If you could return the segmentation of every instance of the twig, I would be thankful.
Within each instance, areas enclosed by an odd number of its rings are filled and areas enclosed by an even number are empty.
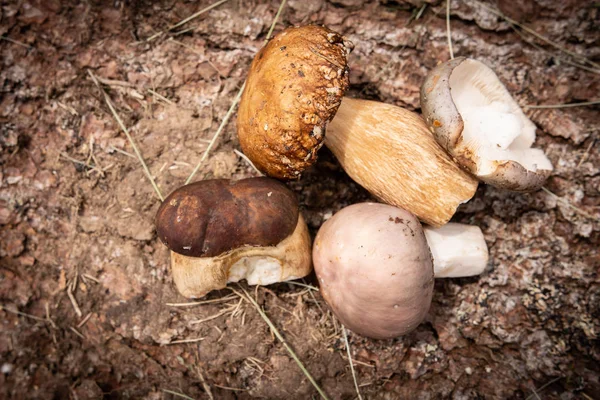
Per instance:
[[[166,389],[160,389],[164,392],[173,395],[177,397],[183,398],[189,400],[195,400],[195,399],[184,394]]]
[[[205,322],[212,320],[224,315],[232,312],[232,310],[231,309],[227,309],[225,310],[220,312],[209,317],[203,319],[191,321],[190,322],[191,325],[199,324]]]
[[[136,156],[126,151],[113,146],[110,146],[109,150],[112,150],[127,156],[132,158],[136,158]]]
[[[316,287],[311,285],[294,281],[286,281],[285,283],[299,286],[307,288],[311,290],[318,291],[319,291],[319,288]]]
[[[356,376],[353,361],[351,355],[351,353],[346,331],[345,327],[342,324],[342,331],[344,339],[347,352],[348,358],[355,387],[358,397],[359,400],[362,400],[362,397],[360,393],[359,387]]]
[[[243,287],[239,286],[244,293],[244,295],[239,293],[234,289],[230,289],[241,297],[247,299],[256,309],[260,315],[267,324],[271,330],[271,331],[283,345],[305,375],[321,396],[323,399],[328,400],[327,396],[304,366],[298,357],[292,349],[287,343],[279,331],[271,321],[262,309],[258,304],[247,292]]]
[[[92,71],[88,69],[88,73],[96,85],[101,91],[104,97],[106,103],[110,109],[114,117],[127,137],[135,152],[150,182],[158,196],[161,201],[165,200],[164,199],[160,191],[142,156],[135,142],[116,111],[108,95],[102,87]]]
[[[585,211],[573,205],[567,200],[555,194],[545,187],[540,188],[553,197],[558,201],[562,203],[576,212],[588,218],[593,220],[597,220],[598,219]]]
[[[176,28],[185,24],[190,21],[220,5],[228,1],[229,0],[220,0],[201,10],[166,29],[166,33]],[[146,41],[151,41],[157,38],[165,33],[165,31],[161,31],[149,37]]]
[[[215,143],[222,130],[232,114],[235,107],[239,101],[244,90],[246,82],[244,82],[225,116],[212,139],[209,144],[198,163],[184,184],[189,184],[208,155]],[[266,38],[267,41],[270,38],[274,28],[286,2],[286,0],[282,0],[279,7]]]
[[[252,162],[246,155],[236,149],[233,149],[234,153],[240,157],[248,163],[259,175],[259,176],[263,176],[263,174]]]
[[[450,57],[453,60],[454,56],[451,37],[450,20],[450,4],[451,0],[446,0],[446,17],[447,37],[448,45]]]
[[[600,104],[600,100],[595,100],[593,101],[584,102],[576,103],[559,104],[549,105],[527,105],[523,106],[524,108],[535,109],[546,109],[567,108],[585,106],[595,105]]]

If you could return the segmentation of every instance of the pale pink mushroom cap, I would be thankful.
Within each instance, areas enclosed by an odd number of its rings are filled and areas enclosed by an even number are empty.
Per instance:
[[[313,249],[313,261],[323,296],[342,323],[354,332],[371,338],[382,339],[398,337],[413,330],[423,321],[430,307],[434,282],[434,274],[431,254],[420,223],[412,214],[396,207],[374,203],[361,203],[344,208],[323,224],[316,237]]]

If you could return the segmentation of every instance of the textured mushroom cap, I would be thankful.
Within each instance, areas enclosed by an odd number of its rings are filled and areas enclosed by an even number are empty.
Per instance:
[[[347,57],[353,46],[340,35],[326,28],[317,26],[290,27],[272,38],[265,47],[261,49],[253,60],[240,103],[237,122],[238,134],[242,149],[256,167],[270,176],[281,179],[297,179],[301,172],[314,163],[324,138],[326,125],[333,117],[349,84]]]
[[[192,257],[213,257],[237,248],[248,246],[274,246],[290,235],[296,227],[299,213],[296,197],[284,184],[268,178],[250,178],[237,181],[231,181],[223,179],[201,181],[180,187],[165,199],[157,212],[156,221],[158,236],[168,248],[177,253]]]
[[[428,74],[421,88],[421,105],[424,117],[439,144],[462,166],[487,183],[505,189],[519,191],[527,191],[539,189],[552,171],[552,165],[541,149],[531,149],[535,136],[535,126],[525,115],[493,71],[484,64],[476,60],[459,57],[439,65]]]
[[[352,331],[368,337],[382,339],[395,337],[408,333],[419,325],[425,317],[430,307],[434,282],[432,257],[419,221],[407,211],[388,205],[373,203],[361,203],[344,208],[323,224],[316,237],[313,249],[313,263],[321,288],[321,293],[338,318]]]

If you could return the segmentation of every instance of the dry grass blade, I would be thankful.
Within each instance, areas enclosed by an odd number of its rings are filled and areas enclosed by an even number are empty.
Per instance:
[[[174,391],[166,389],[162,389],[163,392],[166,393],[170,394],[177,397],[189,400],[195,400],[195,399],[184,394]]]
[[[194,306],[206,304],[217,303],[225,302],[233,299],[239,297],[236,295],[229,295],[222,298],[207,300],[195,302],[181,303],[166,303],[167,306],[176,307],[181,307]]]
[[[567,200],[555,194],[545,187],[540,188],[553,197],[558,201],[562,203],[573,210],[577,213],[592,220],[599,220],[599,219],[583,210],[573,205]]]
[[[579,162],[577,166],[577,168],[581,167],[581,166],[587,159],[591,150],[594,145],[596,141],[596,139],[593,139]]]
[[[538,392],[540,392],[544,390],[547,387],[561,379],[562,379],[562,377],[558,377],[548,382],[539,388],[536,392],[535,388],[532,395],[528,396],[526,400],[530,400],[534,398],[535,397],[539,399]]]
[[[265,313],[255,300],[247,293],[247,291],[240,286],[240,288],[243,292],[243,295],[234,289],[230,289],[241,297],[245,299],[251,303],[256,309],[260,315],[267,324],[271,330],[271,331],[283,345],[305,375],[321,396],[323,399],[328,400],[328,397],[316,382],[312,376],[308,371],[295,353],[292,349],[287,343],[279,331]]]
[[[282,1],[275,16],[271,26],[268,32],[265,42],[269,40],[275,27],[278,20],[285,5],[287,0],[282,0]]]
[[[244,90],[246,82],[244,82],[229,109],[204,153],[196,166],[188,178],[185,182],[185,184],[189,184],[193,178],[204,161],[207,157],[224,127],[231,116],[235,107],[239,101]],[[286,0],[283,0],[280,5],[273,22],[267,35],[266,41],[270,38],[279,17],[281,13],[286,2]]]
[[[263,174],[252,162],[247,156],[238,150],[234,148],[233,152],[245,161],[257,172],[259,176],[263,176]]]
[[[507,16],[500,11],[484,3],[477,0],[474,0],[474,3],[489,11],[503,19],[507,22],[515,25],[532,35],[555,48],[560,51],[584,62],[586,62],[596,68],[600,68],[600,65],[596,63],[591,61],[583,55],[576,53],[566,49],[532,29]]]
[[[113,116],[123,131],[126,135],[136,154],[150,182],[158,196],[161,201],[165,200],[163,196],[147,166],[135,142],[116,111],[108,95],[102,87],[97,79],[91,70],[87,70],[90,76],[96,85],[101,91],[104,97],[106,103],[113,115]]]
[[[5,311],[18,315],[26,317],[40,322],[49,323],[49,321],[43,318],[42,318],[16,310],[13,310],[2,305],[0,305],[0,311],[4,310]]]
[[[177,23],[167,28],[166,32],[170,31],[185,24],[190,21],[211,10],[228,1],[229,0],[219,0],[211,5],[199,11]],[[146,41],[151,41],[157,38],[165,33],[165,31],[161,31],[149,37]]]
[[[559,60],[564,63],[596,74],[600,74],[600,70],[594,69],[586,66],[582,64],[568,59],[559,55],[554,54],[540,46],[536,44],[533,40],[529,39],[527,36],[513,25],[511,23],[510,25],[514,32],[518,34],[524,41],[536,49],[541,51]]]
[[[447,37],[448,45],[450,57],[453,60],[454,56],[451,37],[450,20],[450,6],[451,0],[446,0],[446,17]]]
[[[224,118],[218,128],[216,132],[202,156],[200,160],[190,175],[185,182],[186,185],[189,184],[210,152],[221,132],[231,116],[236,106],[240,99],[242,94],[245,87],[245,82],[244,82]]]
[[[523,106],[524,108],[535,109],[552,109],[565,108],[578,107],[585,106],[596,105],[600,104],[600,100],[596,100],[592,101],[576,103],[557,104],[551,105],[527,105]]]
[[[206,338],[204,337],[200,337],[198,338],[194,338],[177,340],[169,342],[168,344],[171,345],[176,344],[195,343],[201,341],[202,341]]]
[[[355,387],[358,397],[359,400],[362,400],[362,397],[360,393],[359,386],[357,380],[353,362],[350,349],[349,342],[347,337],[347,333],[345,328],[342,324],[342,331],[346,348],[349,362],[353,379]]]
[[[32,47],[26,44],[10,38],[5,36],[0,36],[0,39],[5,40],[9,42],[23,47],[27,49],[32,49]]]

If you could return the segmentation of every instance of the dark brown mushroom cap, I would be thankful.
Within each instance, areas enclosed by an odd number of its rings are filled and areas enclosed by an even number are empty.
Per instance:
[[[293,232],[297,224],[299,212],[297,198],[284,184],[268,178],[250,178],[237,181],[222,179],[200,181],[180,187],[165,199],[157,212],[156,221],[158,236],[168,248],[177,253],[193,257],[213,257],[234,249],[246,246],[275,246]]]
[[[240,103],[237,122],[238,134],[242,150],[258,168],[270,176],[281,179],[297,179],[300,173],[315,162],[325,135],[326,124],[334,117],[349,83],[347,56],[353,46],[344,37],[324,27],[308,26],[289,28],[276,35],[254,58]]]

